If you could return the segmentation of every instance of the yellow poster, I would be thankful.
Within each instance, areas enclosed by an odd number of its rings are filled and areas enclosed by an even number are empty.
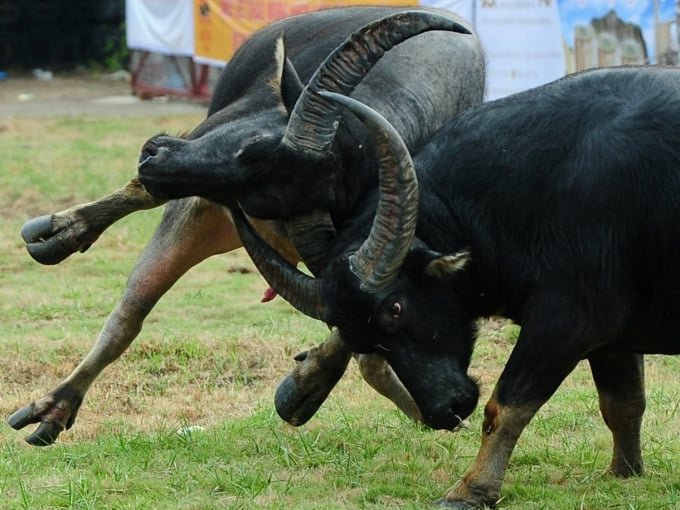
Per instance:
[[[278,19],[320,9],[353,5],[366,5],[366,0],[194,0],[194,33],[195,40],[194,57],[198,62],[218,64],[224,64],[250,34],[267,24]],[[371,0],[370,5],[386,5],[409,6],[418,5],[418,0]]]

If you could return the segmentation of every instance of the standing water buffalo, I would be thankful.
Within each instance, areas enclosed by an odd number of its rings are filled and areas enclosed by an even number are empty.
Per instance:
[[[499,314],[521,325],[520,336],[484,410],[481,448],[470,470],[438,503],[442,507],[462,509],[496,505],[509,458],[523,429],[581,359],[588,360],[599,396],[600,410],[613,436],[613,458],[608,472],[625,478],[643,472],[639,432],[645,406],[643,353],[680,354],[680,137],[680,68],[624,67],[583,72],[529,91],[476,107],[449,122],[412,159],[395,130],[372,110],[345,96],[328,95],[350,107],[373,134],[381,161],[379,203],[372,196],[339,231],[326,263],[316,279],[301,273],[269,249],[235,211],[234,217],[244,245],[269,283],[302,312],[335,326],[354,352],[381,353],[413,396],[429,426],[450,429],[474,410],[479,394],[476,383],[466,374],[475,340],[477,318]]]
[[[317,94],[321,90],[347,92],[356,87],[354,96],[382,112],[397,127],[411,150],[418,147],[455,114],[482,101],[484,86],[484,57],[477,37],[470,34],[470,24],[445,11],[426,9],[411,12],[401,8],[358,7],[327,10],[285,19],[267,26],[243,44],[220,77],[206,119],[182,140],[159,136],[145,144],[142,167],[163,169],[164,141],[191,148],[194,159],[184,163],[203,168],[206,162],[216,163],[218,171],[231,169],[230,162],[213,158],[225,147],[245,147],[234,169],[259,172],[268,165],[279,172],[273,179],[294,179],[301,165],[317,164],[326,147],[307,143],[323,132],[333,150],[333,157],[325,158],[338,180],[346,179],[347,193],[324,203],[324,208],[340,219],[376,180],[375,170],[361,174],[366,165],[360,163],[358,145],[365,136],[361,124],[338,132],[341,142],[332,142],[336,131],[332,124],[309,130],[319,113],[336,107]],[[161,223],[132,272],[119,305],[111,312],[91,352],[62,383],[38,400],[12,414],[8,423],[18,429],[34,422],[41,425],[26,440],[37,446],[54,442],[61,431],[72,426],[85,393],[103,369],[121,355],[139,333],[144,320],[157,301],[186,271],[206,258],[241,246],[227,209],[203,198],[191,198],[169,201]],[[101,200],[29,221],[21,231],[30,253],[39,263],[56,264],[75,252],[87,249],[110,224],[132,212],[159,206],[171,197],[154,198],[134,179],[124,187]],[[351,354],[335,333],[329,342],[308,352],[307,357],[282,383],[277,402],[278,410],[288,421],[299,425],[311,416],[344,371]],[[253,221],[257,229],[293,262],[300,257],[287,238],[293,236],[312,267],[325,246],[306,234],[309,219],[292,217],[288,223]],[[416,419],[421,418],[389,368],[376,357],[361,357],[360,367],[366,379]],[[272,133],[284,133],[290,149],[284,162],[277,158],[283,153],[270,143]],[[313,229],[315,235],[332,229],[325,214],[311,210],[313,218],[325,218],[325,226]],[[334,53],[353,32],[357,32],[358,42]],[[255,157],[265,156],[250,168],[242,162]],[[302,93],[303,85],[311,80],[309,92]],[[391,46],[402,43],[379,60]],[[270,205],[279,205],[275,195]],[[369,25],[386,17],[384,23]]]

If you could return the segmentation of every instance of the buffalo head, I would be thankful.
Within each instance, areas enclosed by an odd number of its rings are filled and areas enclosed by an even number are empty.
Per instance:
[[[463,269],[470,258],[466,249],[453,254],[442,254],[431,251],[415,237],[418,208],[418,184],[410,155],[398,134],[381,116],[366,106],[342,95],[322,93],[325,98],[343,103],[362,121],[374,142],[380,164],[379,195],[377,210],[367,239],[356,240],[340,233],[329,263],[320,272],[318,278],[312,278],[295,269],[260,240],[237,210],[234,215],[241,239],[261,272],[274,288],[302,312],[337,327],[343,339],[353,351],[363,353],[381,353],[417,403],[426,424],[434,428],[453,429],[475,409],[479,394],[477,384],[467,375],[475,334],[475,317],[465,311],[470,308],[455,297],[456,280],[468,277]]]
[[[343,129],[338,130],[340,113],[337,104],[322,95],[323,90],[349,95],[386,51],[413,36],[431,30],[444,30],[468,34],[468,30],[457,22],[441,14],[415,10],[392,15],[359,29],[329,55],[304,87],[291,61],[286,58],[283,36],[278,40],[269,90],[213,114],[186,138],[161,135],[149,139],[141,151],[138,170],[140,181],[152,195],[164,198],[180,198],[196,194],[232,207],[236,197],[248,215],[263,218],[287,219],[310,213],[308,204],[325,211],[335,211],[356,201],[367,181],[374,187],[375,173],[363,172],[375,153],[367,145],[366,137],[360,125],[352,129],[353,118],[343,119]]]

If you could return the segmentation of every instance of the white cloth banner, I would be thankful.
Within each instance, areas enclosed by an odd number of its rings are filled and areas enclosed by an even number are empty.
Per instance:
[[[473,22],[485,50],[487,58],[487,99],[495,99],[557,79],[565,74],[566,66],[557,1],[551,0],[419,0],[421,5],[443,8],[456,13]]]
[[[547,0],[476,0],[474,22],[487,56],[487,99],[495,99],[552,81],[565,75],[567,69],[557,1]]]
[[[149,51],[166,55],[193,56],[194,48],[193,0],[126,0],[126,28],[127,46],[131,49]]]

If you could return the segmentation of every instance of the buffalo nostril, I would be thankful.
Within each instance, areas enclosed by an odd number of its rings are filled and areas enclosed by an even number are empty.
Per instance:
[[[152,156],[154,156],[158,154],[159,148],[155,140],[151,139],[145,143],[142,149],[142,154],[146,154]]]
[[[154,155],[148,154],[147,154],[143,152],[140,156],[139,162],[138,165],[138,170],[143,168],[149,161],[155,157]]]
[[[146,164],[153,158],[157,156],[159,152],[159,148],[154,142],[148,141],[143,147],[139,159],[138,168],[142,168]]]

